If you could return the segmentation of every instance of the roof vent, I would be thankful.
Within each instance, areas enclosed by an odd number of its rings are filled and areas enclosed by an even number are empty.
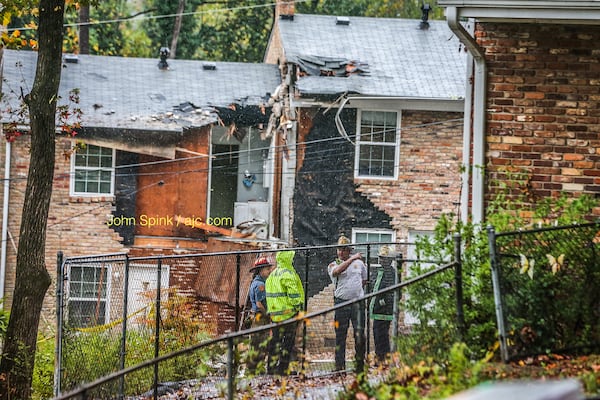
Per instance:
[[[431,5],[427,3],[423,3],[421,8],[422,14],[421,21],[419,25],[419,29],[423,30],[427,30],[429,28],[428,17],[429,13],[431,10]]]
[[[78,56],[75,54],[65,54],[64,57],[64,61],[67,63],[78,63]]]
[[[204,70],[216,70],[217,68],[216,64],[211,62],[206,62],[202,64],[203,71]]]
[[[160,50],[160,60],[158,64],[158,68],[161,70],[168,70],[169,66],[167,62],[168,56],[169,58],[170,51],[168,47],[161,47]]]
[[[292,14],[281,14],[280,17],[281,20],[286,20],[293,21],[294,19],[294,15]]]
[[[338,16],[336,19],[336,25],[349,25],[350,23],[349,17],[344,17]]]

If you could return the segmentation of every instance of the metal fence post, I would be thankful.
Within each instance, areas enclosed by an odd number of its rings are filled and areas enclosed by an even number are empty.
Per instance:
[[[124,271],[123,294],[123,307],[122,316],[123,320],[122,325],[122,333],[120,355],[120,370],[125,368],[127,328],[127,319],[128,301],[129,279],[129,258],[127,254],[125,256]],[[124,395],[124,377],[121,377],[119,385],[120,387],[120,391],[119,393],[121,399]]]
[[[357,326],[356,332],[354,332],[354,341],[360,344],[355,347],[359,350],[355,355],[355,371],[357,375],[361,374],[365,368],[366,342],[365,344],[366,339],[365,330],[367,325],[365,324],[366,310],[365,303],[364,299],[353,305],[352,306],[352,312],[356,312],[356,309],[353,307],[358,307]]]
[[[236,283],[235,306],[235,325],[239,331],[240,328],[240,312],[241,308],[240,301],[240,290],[241,284],[240,286],[241,266],[241,254],[238,252],[236,255],[236,278],[235,285]]]
[[[63,252],[59,251],[57,254],[56,297],[56,313],[57,325],[55,343],[56,343],[55,350],[55,359],[54,382],[53,393],[55,398],[61,393],[62,357],[62,346],[63,314],[63,293],[64,279]]]
[[[367,307],[367,304],[364,304],[365,322],[365,335],[364,335],[366,343],[365,344],[365,350],[366,354],[369,354],[370,350],[371,322],[369,312],[369,307]],[[370,279],[371,279],[371,266],[370,259],[371,249],[371,245],[367,243],[367,254],[366,261],[367,273],[367,277],[366,292],[367,294],[372,292],[372,287]]]
[[[458,329],[459,339],[464,341],[465,329],[463,294],[462,264],[461,243],[461,238],[460,234],[455,234],[453,238],[454,240],[454,250],[455,272],[456,298],[457,325]]]
[[[392,325],[393,323],[393,338],[398,338],[399,332],[400,307],[401,297],[401,290],[399,287],[394,293],[393,318]],[[403,257],[402,253],[398,252],[396,260],[396,271],[394,279],[394,284],[399,284],[402,280]],[[392,340],[391,349],[394,353],[395,350],[396,352],[397,340]]]
[[[303,311],[307,313],[308,305],[308,297],[307,293],[308,289],[309,269],[309,250],[305,250],[305,263],[304,286],[304,295],[305,293],[304,300]],[[303,320],[302,325],[303,325],[302,348],[302,356],[301,371],[304,372],[306,368],[306,349],[307,325],[306,320]]]
[[[504,324],[504,319],[502,307],[501,293],[499,273],[496,254],[496,236],[493,226],[487,226],[491,267],[495,306],[498,327],[500,346],[501,357],[504,362],[508,362],[508,353],[506,339],[506,330]]]
[[[159,353],[160,328],[161,312],[161,288],[162,266],[162,259],[158,257],[157,264],[157,276],[156,291],[157,289],[155,312],[156,312],[155,319],[155,340],[154,357],[158,359]],[[154,363],[153,394],[155,400],[158,399],[158,367],[159,367],[158,363]]]
[[[228,390],[227,391],[227,397],[229,400],[233,400],[234,396],[234,378],[235,380],[234,371],[235,371],[234,364],[234,342],[232,337],[230,337],[227,342],[228,346],[228,351],[227,372],[228,376],[227,385]]]

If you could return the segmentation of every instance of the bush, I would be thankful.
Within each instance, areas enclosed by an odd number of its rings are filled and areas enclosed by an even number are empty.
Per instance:
[[[117,371],[121,369],[122,334],[120,324],[112,327],[95,327],[78,330],[66,330],[63,348],[63,371],[61,391],[71,390],[84,383],[88,383]],[[211,326],[205,324],[195,315],[189,299],[175,294],[170,294],[168,299],[161,306],[161,326],[158,346],[159,356],[194,345],[210,338]],[[203,376],[212,371],[209,363],[199,361],[223,356],[224,350],[213,348],[203,349],[164,361],[160,365],[159,382],[176,381]],[[134,366],[155,357],[155,313],[152,309],[146,318],[137,320],[138,325],[128,330],[126,338],[126,352],[124,362],[125,367]],[[139,394],[150,389],[154,378],[153,368],[145,368],[125,376],[125,394]],[[102,397],[119,393],[120,382],[115,381],[94,392],[95,396]]]
[[[48,399],[53,397],[54,378],[55,342],[55,337],[46,338],[39,336],[37,343],[37,347],[35,357],[35,362],[32,380],[32,399],[35,400]]]

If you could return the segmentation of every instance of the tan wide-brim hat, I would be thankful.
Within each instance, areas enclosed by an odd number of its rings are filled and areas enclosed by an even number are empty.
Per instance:
[[[338,249],[349,248],[351,248],[351,242],[349,238],[344,235],[342,235],[338,238],[337,245],[340,246],[344,246],[342,247],[338,247]]]

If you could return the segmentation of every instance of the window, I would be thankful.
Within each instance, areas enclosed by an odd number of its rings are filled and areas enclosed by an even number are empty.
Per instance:
[[[114,158],[115,153],[113,149],[92,145],[85,145],[84,147],[78,148],[72,160],[71,189],[71,195],[97,195],[101,194],[112,195],[114,184]]]
[[[395,242],[395,233],[393,230],[385,229],[367,229],[353,228],[352,235],[352,243],[384,243],[389,244]],[[370,246],[370,258],[372,262],[376,262],[376,260],[380,246],[375,244]],[[365,262],[367,258],[367,245],[355,245],[355,251],[363,254]]]
[[[101,266],[85,265],[72,265],[70,271],[68,313],[68,322],[73,327],[83,327],[99,325],[106,323],[108,319],[107,297],[110,273],[110,267],[105,265]]]
[[[355,171],[355,177],[371,178],[396,179],[398,175],[397,168],[399,157],[399,140],[400,136],[398,130],[398,113],[386,111],[360,111],[356,144]]]

